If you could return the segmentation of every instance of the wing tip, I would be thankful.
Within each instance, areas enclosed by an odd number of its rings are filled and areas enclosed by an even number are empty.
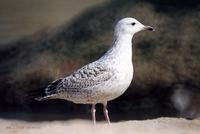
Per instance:
[[[47,95],[51,94],[55,94],[57,91],[56,90],[59,84],[62,82],[63,78],[59,78],[61,79],[58,79],[54,81],[45,88],[45,92]]]
[[[57,95],[55,94],[51,94],[53,95],[49,95],[42,97],[36,97],[35,100],[38,101],[42,101],[51,99],[55,97]]]
[[[44,97],[38,97],[34,99],[37,101],[43,101],[44,99]]]
[[[38,101],[43,101],[49,99],[50,96],[46,96],[44,97],[36,97],[35,100]]]

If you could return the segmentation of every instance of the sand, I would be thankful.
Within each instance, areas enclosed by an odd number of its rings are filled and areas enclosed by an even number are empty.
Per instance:
[[[98,122],[97,126],[95,128],[92,124],[91,121],[87,120],[80,120],[60,121],[51,121],[35,122],[31,122],[15,120],[10,120],[0,119],[0,134],[55,134],[102,134],[100,133],[107,134],[199,134],[200,132],[200,120],[189,120],[174,118],[160,118],[156,119],[139,121],[127,121],[115,122],[110,125],[112,126],[109,126],[103,122]]]

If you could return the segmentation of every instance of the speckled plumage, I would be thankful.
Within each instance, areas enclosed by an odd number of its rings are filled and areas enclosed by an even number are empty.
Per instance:
[[[51,96],[51,94],[53,98],[68,99],[66,100],[72,101],[76,103],[91,103],[94,101],[95,97],[94,95],[99,92],[97,90],[95,93],[96,88],[100,85],[102,86],[102,85],[111,79],[112,75],[112,71],[109,71],[109,67],[108,69],[105,65],[103,65],[98,62],[94,62],[90,64],[89,64],[74,72],[69,76],[65,78],[62,79],[52,91],[51,88],[51,84],[50,86],[46,88],[46,94]]]
[[[86,65],[74,72],[70,75],[64,78],[59,79],[53,82],[45,89],[45,92],[47,96],[40,98],[43,99],[56,99],[54,98],[65,99],[71,101],[75,103],[89,104],[98,103],[103,103],[109,100],[111,100],[117,97],[123,93],[125,89],[125,87],[122,91],[122,89],[118,90],[119,86],[123,85],[124,84],[120,84],[120,70],[114,68],[115,65],[121,63],[116,61],[119,61],[114,58],[111,62],[110,59],[104,57],[104,58],[98,60],[87,65]],[[129,73],[131,76],[129,83],[130,84],[132,78],[132,65],[129,72]],[[122,66],[126,67],[126,63]],[[121,77],[124,78],[126,77]]]
[[[86,65],[74,72],[70,75],[64,78],[59,79],[53,82],[45,90],[46,96],[37,98],[35,100],[57,99],[56,98],[60,99],[64,99],[75,103],[88,104],[93,104],[92,109],[92,115],[94,123],[96,122],[95,117],[95,104],[100,103],[104,104],[104,114],[108,122],[110,122],[109,120],[107,108],[107,102],[116,98],[123,94],[130,84],[132,80],[133,76],[132,51],[132,38],[134,34],[144,29],[151,30],[153,29],[149,26],[145,26],[133,18],[124,18],[117,23],[115,27],[114,38],[112,46],[101,58],[94,62],[90,63]]]

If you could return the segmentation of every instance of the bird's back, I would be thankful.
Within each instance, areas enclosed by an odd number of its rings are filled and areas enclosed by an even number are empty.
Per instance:
[[[117,64],[115,60],[108,62],[104,62],[100,60],[96,61],[91,63],[87,65],[86,65],[74,72],[70,75],[64,78],[59,79],[52,82],[45,90],[46,96],[37,99],[37,100],[52,99],[58,98],[59,99],[64,99],[77,103],[99,103],[103,101],[106,101],[111,100],[117,97],[123,93],[129,85],[132,79],[132,67],[130,67],[127,71],[127,69],[126,65],[121,65],[125,67],[124,70],[125,72],[120,71],[123,69],[117,69],[114,67],[118,66],[113,64]]]

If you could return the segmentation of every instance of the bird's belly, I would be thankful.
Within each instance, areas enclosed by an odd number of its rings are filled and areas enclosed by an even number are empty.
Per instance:
[[[129,68],[131,69],[128,69],[123,72],[119,72],[108,81],[98,85],[86,89],[82,89],[79,91],[72,91],[72,93],[69,93],[69,92],[65,94],[60,97],[61,99],[65,99],[71,101],[75,103],[87,104],[91,104],[102,103],[112,100],[118,97],[124,93],[129,86],[132,80],[133,74],[133,68]]]
[[[101,86],[101,88],[95,86],[91,88],[87,89],[81,89],[83,90],[78,92],[74,91],[72,92],[74,93],[68,93],[70,92],[61,95],[59,98],[74,102],[75,103],[86,104],[90,104],[103,103],[114,99],[118,97],[124,93],[130,84],[132,80],[126,81],[123,84],[122,82],[118,80],[115,80],[111,82],[107,82],[98,86]]]
[[[117,74],[115,79],[111,85],[110,84],[110,89],[104,89],[106,90],[105,92],[107,96],[105,99],[105,100],[110,101],[108,100],[112,100],[118,97],[124,93],[131,83],[133,76],[133,68],[132,64],[128,66],[124,66],[126,67],[120,69],[120,70]]]
[[[108,92],[108,96],[109,96],[108,100],[112,100],[118,97],[124,93],[127,89],[131,83],[133,76],[133,71],[131,70],[130,71],[126,71],[126,72],[122,74],[124,75],[119,75],[117,80],[115,81],[111,87],[112,87],[111,89],[107,90]]]

